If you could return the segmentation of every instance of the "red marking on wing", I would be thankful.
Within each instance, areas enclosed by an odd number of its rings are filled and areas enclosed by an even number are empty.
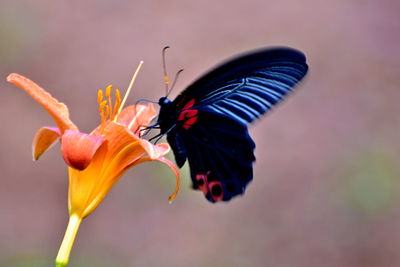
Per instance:
[[[183,108],[182,110],[185,110],[190,108],[193,107],[194,103],[195,105],[195,99],[194,98],[190,100],[189,100]]]
[[[210,171],[209,171],[205,174],[197,174],[196,176],[197,186],[199,190],[201,190],[206,196],[209,192],[215,202],[217,202],[223,200],[224,194],[222,185],[220,181],[212,181],[208,182],[208,175],[212,172]]]
[[[224,195],[222,186],[220,181],[211,181],[208,185],[208,190],[210,191],[211,195],[211,196],[215,202],[221,201],[223,199],[223,195]]]
[[[208,193],[208,189],[207,174],[197,174],[196,177],[198,189],[202,191],[205,195]]]
[[[190,109],[195,103],[195,99],[190,99],[183,108],[183,111],[179,114],[178,119],[178,121],[184,121],[183,125],[183,129],[184,127],[187,131],[197,120],[198,116],[197,117],[198,111],[199,110],[194,109]]]

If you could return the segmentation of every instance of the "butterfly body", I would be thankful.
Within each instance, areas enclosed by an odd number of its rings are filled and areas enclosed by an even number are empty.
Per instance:
[[[193,188],[202,191],[207,199],[212,202],[228,201],[233,197],[243,194],[248,183],[252,180],[255,144],[248,133],[247,125],[269,110],[289,93],[294,85],[304,77],[308,68],[303,54],[295,50],[287,48],[272,48],[258,51],[236,58],[221,65],[197,80],[172,101],[163,96],[159,101],[160,109],[158,120],[160,128],[160,134],[166,134],[168,142],[171,146],[178,166],[182,167],[187,159],[189,163]]]
[[[158,104],[160,105],[160,110],[158,118],[158,123],[160,127],[160,134],[165,134],[167,130],[172,128],[176,122],[176,121],[178,117],[178,111],[176,107],[177,106],[172,103],[172,101],[165,97],[161,97],[159,100]]]

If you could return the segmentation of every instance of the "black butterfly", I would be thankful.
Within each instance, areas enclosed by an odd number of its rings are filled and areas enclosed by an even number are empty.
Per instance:
[[[187,158],[189,162],[193,188],[202,191],[210,202],[229,201],[232,197],[243,194],[248,183],[252,180],[253,174],[252,164],[256,160],[253,152],[255,145],[248,132],[247,125],[281,101],[306,74],[308,68],[305,57],[301,52],[288,48],[270,48],[249,53],[238,57],[223,64],[206,74],[191,85],[185,90],[173,101],[163,97],[159,99],[160,110],[157,123],[160,128],[160,135],[167,134],[167,140],[173,151],[177,165],[182,168]]]

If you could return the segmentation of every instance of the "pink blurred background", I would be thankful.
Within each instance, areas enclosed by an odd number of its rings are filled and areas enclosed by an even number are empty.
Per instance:
[[[272,266],[276,267],[307,266],[385,267],[400,266],[400,205],[399,190],[400,168],[400,104],[400,1],[347,0],[325,1],[310,0],[188,1],[155,1],[99,0],[95,1],[3,0],[0,4],[0,68],[2,100],[0,116],[2,128],[0,132],[0,266],[51,266],[63,237],[68,218],[67,205],[67,171],[57,144],[36,163],[31,160],[31,141],[37,129],[45,125],[54,125],[47,113],[21,90],[6,83],[5,78],[10,72],[18,72],[34,80],[69,107],[72,118],[82,131],[90,132],[99,122],[96,98],[97,90],[112,84],[118,88],[125,89],[140,59],[145,62],[130,98],[131,103],[140,98],[157,99],[164,94],[161,59],[161,50],[166,44],[171,46],[167,56],[169,73],[184,68],[173,96],[213,65],[237,53],[266,46],[281,45],[296,47],[307,55],[310,72],[295,94],[267,116],[250,126],[252,135],[257,144],[256,153],[255,176],[245,195],[230,202],[212,205],[198,192],[191,191],[187,167],[182,169],[183,185],[179,195],[171,206],[166,199],[174,187],[174,178],[166,167],[154,163],[140,166],[128,172],[114,188],[98,209],[83,222],[72,252],[70,266]]]

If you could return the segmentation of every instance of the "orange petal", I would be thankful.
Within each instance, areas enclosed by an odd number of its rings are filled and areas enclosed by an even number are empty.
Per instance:
[[[33,154],[33,158],[34,160],[38,160],[41,155],[59,138],[60,138],[61,134],[59,129],[54,127],[41,127],[37,132],[33,140],[32,148]]]
[[[101,202],[115,183],[123,174],[127,170],[127,166],[140,159],[146,152],[139,137],[134,135],[124,126],[114,122],[110,122],[105,126],[103,136],[107,141],[98,149],[89,165],[85,170],[80,171],[70,168],[70,188],[69,192],[70,202],[70,212],[80,214],[84,217],[90,214]]]
[[[174,200],[177,195],[180,188],[180,176],[179,171],[175,164],[174,164],[170,161],[167,159],[163,157],[156,159],[170,167],[170,169],[174,172],[176,180],[176,186],[174,192],[169,197],[169,201],[170,203]]]
[[[109,122],[104,129],[103,135],[108,141],[109,153],[107,153],[110,160],[123,150],[126,150],[130,146],[134,144],[140,147],[140,149],[135,149],[131,152],[132,156],[128,157],[135,160],[140,157],[146,152],[142,147],[141,143],[141,139],[130,131],[124,126],[113,122]]]
[[[157,160],[165,164],[174,172],[176,180],[176,186],[174,192],[169,197],[169,201],[170,203],[174,200],[177,195],[180,188],[180,176],[179,171],[175,164],[174,164],[166,158],[162,157],[155,159],[153,159],[149,157],[144,157],[136,161],[127,168],[127,169],[137,165],[144,162]]]
[[[151,121],[157,114],[157,112],[154,107],[150,102],[148,105],[141,105],[143,104],[136,105],[132,105],[124,108],[118,116],[117,122],[128,127],[129,125],[129,129],[137,135],[139,130],[141,127],[146,127],[150,125]]]
[[[61,139],[61,149],[63,157],[66,163],[73,168],[79,170],[84,170],[90,163],[94,155],[99,148],[104,142],[105,138],[90,135],[74,130],[66,130]]]
[[[66,105],[58,101],[38,85],[24,76],[15,73],[11,73],[7,78],[7,81],[23,89],[42,106],[52,116],[61,132],[62,133],[68,129],[77,129],[76,125],[69,119],[69,114],[68,109]]]
[[[148,141],[140,138],[132,133],[128,128],[123,125],[119,123],[109,122],[105,127],[102,136],[108,141],[107,146],[108,146],[107,161],[114,160],[117,154],[129,154],[121,158],[125,159],[120,162],[120,170],[131,164],[134,161],[138,160],[145,152],[151,159],[155,159],[166,155],[170,151],[170,147],[167,143],[163,143],[155,145],[152,144]],[[100,132],[96,129],[89,135],[94,136]]]

